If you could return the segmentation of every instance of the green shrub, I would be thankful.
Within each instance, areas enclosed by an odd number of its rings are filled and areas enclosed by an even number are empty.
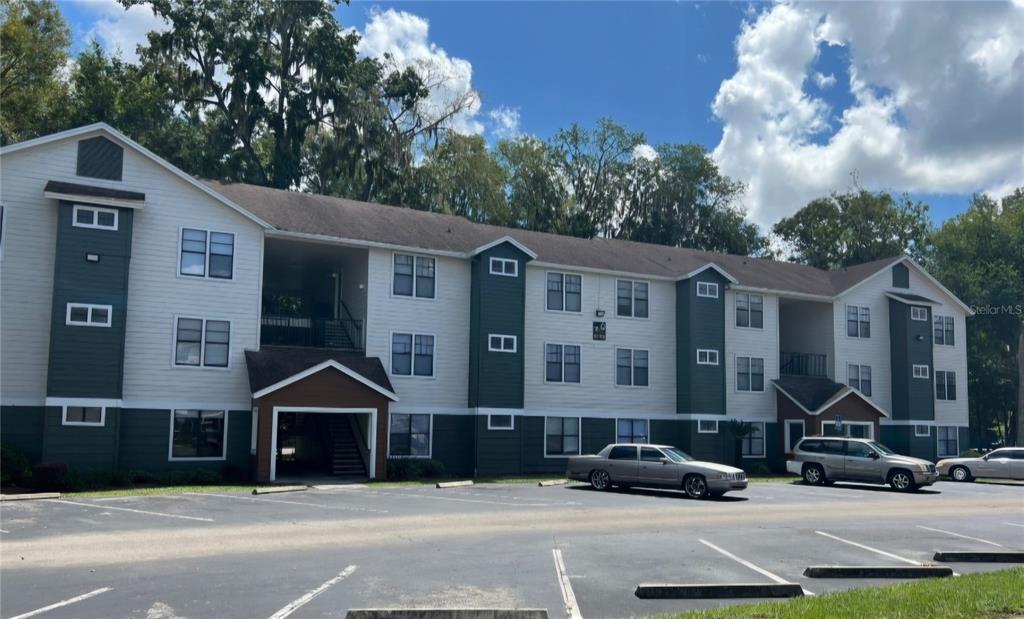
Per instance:
[[[389,458],[387,464],[387,475],[388,479],[397,481],[445,477],[445,466],[439,461],[432,459],[406,458]]]
[[[762,476],[772,474],[772,469],[768,464],[764,463],[755,463],[750,469],[750,474]]]
[[[31,470],[26,456],[18,449],[9,445],[0,445],[0,485],[22,485],[31,478]]]
[[[249,476],[247,474],[241,467],[231,464],[227,464],[222,468],[221,475],[225,481],[234,482],[241,482],[248,481]]]
[[[49,462],[42,462],[34,466],[32,470],[33,485],[35,489],[45,491],[60,491],[64,489],[68,472],[68,467],[64,462],[54,461]]]

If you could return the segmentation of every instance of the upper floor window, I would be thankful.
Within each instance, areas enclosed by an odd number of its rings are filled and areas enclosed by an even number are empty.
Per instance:
[[[719,351],[711,349],[697,349],[697,364],[702,365],[719,365]]]
[[[848,364],[848,385],[860,391],[867,396],[872,396],[872,384],[871,367],[866,365]]]
[[[558,273],[547,273],[546,309],[554,311],[581,312],[581,275]]]
[[[918,379],[929,379],[929,365],[922,365],[914,364],[912,367],[912,374],[913,378]]]
[[[743,293],[736,293],[736,327],[763,328],[763,296]]]
[[[910,315],[912,320],[919,321],[928,321],[928,312],[927,308],[918,306],[911,306],[910,311]]]
[[[648,443],[648,420],[644,419],[619,419],[617,422],[617,443]]]
[[[622,317],[647,318],[649,314],[648,301],[649,286],[647,282],[628,280],[617,280],[617,298],[616,315]]]
[[[764,358],[742,357],[737,357],[737,390],[749,392],[764,392]]]
[[[718,284],[713,282],[707,282],[697,281],[697,297],[714,298],[718,298],[719,292]]]
[[[87,304],[79,303],[68,303],[66,309],[66,325],[73,326],[110,327],[112,323],[112,305],[106,305]]]
[[[228,367],[230,342],[230,321],[210,320],[198,318],[183,318],[179,317],[176,322],[175,337],[175,351],[174,364],[178,366],[209,367]]]
[[[430,453],[431,418],[430,414],[406,414],[392,413],[390,417],[389,438],[389,456],[420,457],[429,457]]]
[[[74,205],[72,223],[74,227],[99,229],[108,230],[118,230],[118,213],[117,209],[80,205]]]
[[[235,238],[233,233],[215,232],[200,229],[182,228],[179,273],[184,276],[205,277],[220,279],[233,279],[233,261]]]
[[[557,456],[576,455],[580,453],[580,417],[545,417],[545,456]]]
[[[488,337],[488,351],[495,352],[516,353],[517,349],[517,337],[513,335],[490,334]]]
[[[431,299],[435,298],[435,258],[403,254],[394,254],[393,283],[392,291],[394,295]]]
[[[489,270],[490,274],[514,277],[518,277],[518,261],[514,259],[491,257],[489,264]]]
[[[647,350],[633,349],[621,349],[616,349],[616,384],[622,386],[649,386],[648,360],[649,354]]]
[[[847,305],[847,334],[850,337],[865,338],[870,338],[870,309],[865,306],[861,306]]]
[[[941,400],[946,400],[951,401],[956,400],[956,387],[955,372],[951,371],[936,370],[935,375],[935,379],[936,399]]]
[[[934,328],[934,342],[938,345],[947,345],[951,346],[955,344],[954,333],[954,319],[950,316],[935,316],[933,320]]]
[[[394,333],[392,337],[391,356],[391,371],[392,375],[430,377],[434,375],[434,335],[403,333]]]
[[[557,344],[545,344],[545,378],[546,382],[567,383],[581,383],[581,349],[579,345]]]

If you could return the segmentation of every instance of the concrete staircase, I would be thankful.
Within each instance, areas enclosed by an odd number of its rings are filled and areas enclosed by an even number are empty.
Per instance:
[[[335,476],[355,478],[367,478],[366,466],[350,421],[347,416],[332,414],[329,421],[331,474]]]

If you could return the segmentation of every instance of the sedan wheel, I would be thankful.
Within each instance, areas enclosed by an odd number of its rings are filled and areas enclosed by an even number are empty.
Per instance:
[[[695,499],[700,499],[705,498],[708,494],[707,484],[705,478],[700,475],[689,475],[684,481],[684,489],[688,497]]]
[[[605,470],[594,470],[590,476],[590,482],[592,487],[596,490],[608,490],[611,486],[610,475]]]
[[[817,485],[824,482],[824,472],[820,465],[814,464],[810,464],[805,467],[803,471],[803,480],[810,485]]]
[[[962,482],[971,481],[971,475],[969,471],[966,467],[960,466],[956,466],[950,471],[950,475],[955,481]]]
[[[898,470],[890,473],[889,483],[893,489],[901,491],[911,491],[917,488],[910,473],[902,470]]]

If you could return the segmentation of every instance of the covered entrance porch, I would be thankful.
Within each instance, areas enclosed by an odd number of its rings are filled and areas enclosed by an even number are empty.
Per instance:
[[[874,439],[879,437],[880,419],[889,415],[860,391],[850,386],[837,383],[825,377],[803,376],[784,376],[772,381],[777,393],[778,422],[781,428],[783,453],[790,451],[803,436],[843,436]]]

